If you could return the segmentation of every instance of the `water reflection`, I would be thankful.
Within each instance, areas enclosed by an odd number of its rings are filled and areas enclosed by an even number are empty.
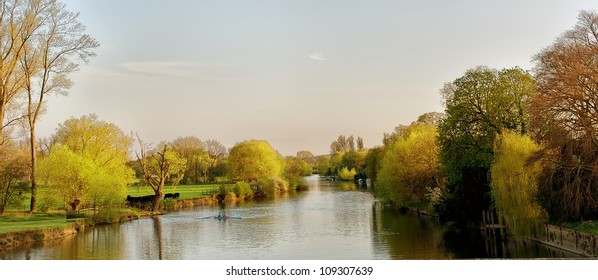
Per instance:
[[[76,235],[62,240],[24,246],[0,256],[5,259],[234,259],[407,259],[529,258],[572,257],[540,245],[518,241],[491,243],[477,232],[461,231],[442,225],[433,219],[382,207],[376,203],[369,190],[350,183],[319,181],[317,177],[312,177],[308,179],[310,191],[286,194],[267,201],[200,207],[152,218],[142,219],[122,224],[89,228]],[[227,215],[242,217],[242,219],[222,221],[204,218],[217,216],[219,211],[226,211]]]
[[[403,212],[399,210],[385,208],[376,202],[372,208],[372,214],[373,242],[375,247],[379,251],[377,257],[384,258],[390,257],[392,259],[450,259],[454,258],[454,254],[443,247],[443,233],[442,226],[435,220],[428,217],[423,217]]]

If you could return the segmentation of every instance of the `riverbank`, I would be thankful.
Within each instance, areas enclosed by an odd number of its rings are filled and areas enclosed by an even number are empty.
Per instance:
[[[543,244],[578,254],[582,256],[595,258],[598,257],[598,235],[555,225],[545,224],[544,227],[544,236],[541,238],[532,239]]]
[[[0,226],[0,253],[4,252],[20,245],[62,239],[74,235],[88,227],[110,224],[123,223],[143,218],[152,217],[170,212],[191,208],[196,206],[217,205],[218,201],[212,197],[197,197],[184,199],[163,201],[161,211],[157,212],[146,211],[135,208],[123,208],[97,212],[95,215],[87,217],[75,219],[67,219],[64,214],[47,214],[43,213],[38,215],[32,214],[20,217],[16,216],[10,217],[4,217],[3,225],[9,224],[12,226]]]

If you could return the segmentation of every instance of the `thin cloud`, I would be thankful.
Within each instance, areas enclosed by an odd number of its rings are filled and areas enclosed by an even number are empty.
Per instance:
[[[315,60],[321,61],[325,61],[326,59],[324,58],[324,54],[322,53],[315,53],[308,55],[309,58]]]
[[[235,64],[215,64],[213,63],[201,64],[173,61],[137,61],[135,62],[127,62],[119,64],[119,67],[130,73],[146,75],[151,75],[166,76],[186,79],[215,81],[245,81],[249,80],[246,78],[223,76],[213,73],[218,71],[213,69],[216,68],[228,67]]]

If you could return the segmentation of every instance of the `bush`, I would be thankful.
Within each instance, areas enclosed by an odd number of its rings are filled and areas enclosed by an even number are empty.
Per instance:
[[[92,220],[94,224],[107,224],[120,222],[120,218],[121,216],[119,212],[115,210],[104,210],[96,213]]]
[[[279,177],[271,177],[271,178],[259,180],[258,182],[261,187],[267,192],[270,194],[288,192],[289,190],[289,183],[283,179]]]
[[[347,167],[343,167],[339,172],[338,175],[340,180],[343,181],[353,181],[355,176],[357,173],[355,169],[353,168],[349,170]]]
[[[242,181],[240,181],[235,184],[234,191],[235,195],[236,194],[239,199],[249,199],[253,198],[254,194],[254,193],[251,187],[248,182]]]

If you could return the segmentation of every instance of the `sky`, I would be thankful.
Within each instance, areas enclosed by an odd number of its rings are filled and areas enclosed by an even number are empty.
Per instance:
[[[424,112],[444,111],[439,89],[463,75],[466,70],[481,65],[499,69],[518,66],[527,70],[533,70],[532,57],[553,42],[560,34],[574,25],[579,11],[598,9],[598,1],[566,0],[558,1],[520,0],[490,1],[469,0],[441,1],[320,1],[244,1],[70,0],[64,1],[68,10],[80,13],[79,21],[88,27],[86,32],[102,44],[96,51],[97,56],[70,76],[74,83],[67,96],[52,96],[47,99],[47,111],[38,124],[38,136],[49,137],[68,118],[94,113],[102,120],[116,124],[126,133],[135,132],[146,142],[157,143],[187,136],[217,140],[229,148],[241,141],[255,139],[266,140],[283,155],[294,155],[297,151],[308,150],[315,154],[327,154],[331,143],[340,135],[362,137],[367,148],[381,145],[383,133],[392,131],[400,124],[409,124]]]

